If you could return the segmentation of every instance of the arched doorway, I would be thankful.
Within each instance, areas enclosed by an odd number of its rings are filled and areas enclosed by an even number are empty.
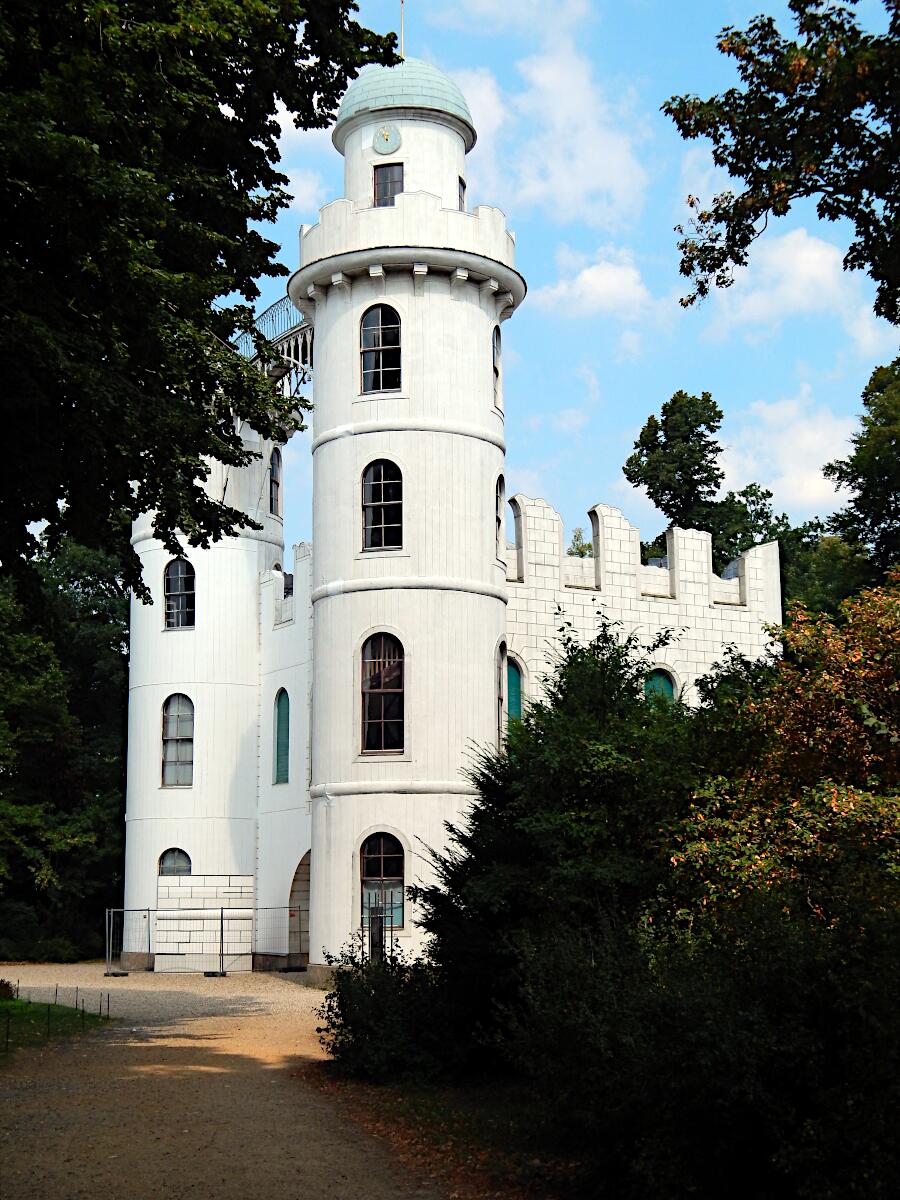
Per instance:
[[[310,886],[310,854],[308,850],[299,863],[292,882],[289,900],[289,966],[307,965],[309,960],[309,908]]]

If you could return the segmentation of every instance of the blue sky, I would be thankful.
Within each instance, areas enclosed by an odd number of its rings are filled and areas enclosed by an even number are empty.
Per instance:
[[[717,33],[726,23],[741,26],[762,10],[790,29],[786,5],[772,0],[557,0],[406,0],[406,52],[435,63],[456,79],[467,96],[480,139],[469,157],[468,202],[501,206],[517,236],[518,265],[530,289],[522,308],[504,325],[507,491],[541,496],[561,511],[567,530],[588,524],[585,510],[600,500],[617,506],[650,537],[665,524],[645,497],[627,484],[620,470],[643,423],[677,389],[711,392],[726,414],[721,432],[727,487],[757,481],[774,490],[776,507],[798,520],[832,511],[841,501],[819,470],[824,462],[845,454],[860,411],[860,393],[873,368],[897,355],[897,331],[871,316],[873,288],[866,276],[841,270],[849,235],[847,227],[819,222],[810,205],[771,225],[754,249],[751,265],[732,288],[685,312],[676,302],[682,291],[673,226],[685,215],[684,199],[690,192],[706,200],[727,185],[702,144],[683,142],[658,107],[673,93],[712,94],[738,82],[732,62],[716,50]],[[295,200],[269,233],[282,245],[282,262],[296,268],[298,227],[342,191],[342,162],[326,132],[298,133],[285,118],[281,154]],[[296,435],[286,453],[286,540],[310,538],[311,467],[308,435]],[[360,19],[380,32],[398,28],[399,0],[361,0]],[[862,0],[857,9],[864,27],[884,28],[884,10],[878,0]],[[283,295],[284,281],[265,281],[261,307]]]

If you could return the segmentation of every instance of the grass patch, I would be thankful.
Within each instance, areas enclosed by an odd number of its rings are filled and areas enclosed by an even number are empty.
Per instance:
[[[80,1035],[99,1026],[107,1020],[94,1013],[84,1012],[66,1006],[12,999],[0,1001],[0,1064],[7,1060],[15,1050],[40,1045],[48,1041]],[[7,1021],[9,1030],[8,1051],[7,1055]]]

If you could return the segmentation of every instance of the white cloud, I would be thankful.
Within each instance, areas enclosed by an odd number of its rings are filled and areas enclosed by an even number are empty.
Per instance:
[[[571,434],[579,431],[589,422],[589,414],[584,408],[571,407],[552,412],[533,415],[524,419],[524,428],[533,431],[550,429],[558,433]]]
[[[555,0],[551,19],[545,0],[456,0],[447,6],[429,5],[429,22],[435,25],[483,34],[508,33],[535,35],[543,33],[551,22],[553,30],[568,29],[590,15],[591,9],[588,0]]]
[[[290,210],[305,218],[315,219],[319,209],[324,203],[327,197],[326,183],[320,173],[308,168],[286,169],[288,178],[287,190],[293,197]]]
[[[532,498],[542,498],[544,490],[544,480],[540,471],[527,468],[514,467],[508,467],[506,493],[508,497],[521,493]]]
[[[647,176],[635,153],[636,132],[626,128],[626,117],[614,111],[593,75],[590,60],[566,40],[548,51],[523,60],[517,66],[528,86],[512,100],[528,137],[525,146],[516,147],[514,200],[518,206],[540,208],[552,221],[581,223],[601,227],[616,227],[635,215],[642,205]]]
[[[474,196],[474,187],[478,188],[480,196],[493,203],[505,188],[498,155],[498,135],[511,118],[509,108],[494,75],[486,67],[452,72],[452,78],[462,90],[468,103],[478,135],[476,144],[468,157],[469,195]]]
[[[521,60],[516,64],[523,86],[506,94],[488,68],[455,72],[454,76],[469,101],[479,138],[469,160],[470,197],[501,205],[509,211],[538,210],[554,223],[578,223],[600,228],[617,228],[636,217],[642,205],[648,178],[635,149],[645,134],[626,107],[614,107],[595,78],[589,57],[578,52],[570,37],[558,36],[540,53]]]
[[[895,345],[896,332],[885,322],[873,317],[870,299],[863,294],[863,281],[859,274],[845,271],[842,264],[843,254],[838,247],[801,229],[783,235],[763,238],[752,248],[750,266],[739,272],[732,287],[716,294],[715,311],[709,334],[720,337],[736,329],[743,330],[748,337],[770,336],[787,317],[832,316],[840,321],[860,353],[869,355],[878,353]]]
[[[624,319],[635,319],[644,313],[651,305],[651,296],[631,255],[627,250],[605,247],[598,251],[595,261],[579,267],[580,261],[564,248],[558,257],[558,262],[562,270],[571,272],[556,282],[538,289],[532,296],[536,307],[564,313],[569,316],[592,316],[600,313]]]
[[[777,510],[784,509],[796,520],[814,515],[825,515],[839,507],[846,499],[821,472],[823,464],[848,453],[849,439],[858,424],[853,417],[838,415],[825,406],[815,402],[810,385],[804,382],[796,395],[772,401],[757,401],[750,406],[735,434],[725,443],[722,461],[725,472],[724,489],[739,489],[754,480],[774,492],[773,504]]]

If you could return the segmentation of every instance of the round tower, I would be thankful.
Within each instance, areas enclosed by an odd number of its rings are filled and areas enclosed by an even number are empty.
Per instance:
[[[289,283],[289,296],[315,326],[316,366],[313,429],[313,685],[311,759],[312,818],[310,960],[320,964],[362,927],[373,938],[375,927],[414,950],[419,938],[402,887],[430,877],[424,848],[445,845],[444,821],[460,819],[473,792],[464,774],[477,746],[496,742],[502,702],[497,703],[505,636],[504,439],[500,324],[524,298],[526,284],[514,268],[514,240],[499,209],[466,207],[466,155],[477,137],[466,102],[458,87],[431,65],[409,58],[394,68],[366,67],[344,96],[332,137],[345,160],[345,197],[324,207],[317,225],[301,229],[301,265]]]
[[[125,908],[134,909],[178,908],[175,885],[192,886],[196,908],[212,908],[220,894],[241,894],[251,908],[256,859],[259,656],[259,577],[283,561],[280,450],[245,426],[244,445],[261,456],[240,470],[213,463],[206,490],[246,513],[263,527],[259,531],[248,528],[203,550],[184,544],[181,555],[174,555],[153,536],[151,513],[134,524],[132,542],[142,561],[143,578],[152,595],[152,606],[132,598],[126,832]]]

